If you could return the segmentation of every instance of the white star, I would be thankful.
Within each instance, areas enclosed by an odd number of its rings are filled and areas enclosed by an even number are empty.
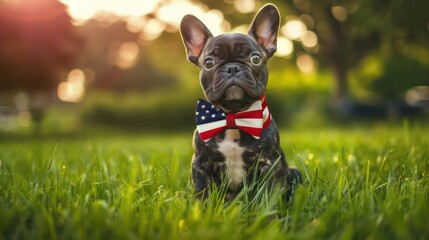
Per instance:
[[[204,105],[202,105],[201,108],[203,109],[207,106]]]
[[[201,120],[205,120],[205,118],[207,117],[203,116],[202,115]]]
[[[217,115],[213,114],[211,116],[212,118],[216,118],[214,117]]]
[[[211,111],[207,110],[204,112],[208,113]]]
[[[212,110],[214,108],[216,107],[213,105],[211,105]]]
[[[198,110],[196,113],[197,117],[199,114]]]
[[[225,115],[225,113],[220,114],[224,117]]]

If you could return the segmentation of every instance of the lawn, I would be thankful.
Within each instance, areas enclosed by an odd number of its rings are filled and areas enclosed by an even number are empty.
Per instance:
[[[306,130],[285,130],[281,132],[282,144],[290,165],[297,165],[304,174],[305,183],[296,191],[293,203],[285,204],[276,192],[260,191],[251,199],[244,193],[232,202],[223,202],[222,191],[215,191],[205,203],[193,199],[189,173],[190,158],[192,154],[191,133],[167,135],[98,135],[72,138],[46,137],[40,139],[16,138],[0,140],[0,239],[265,239],[429,239],[429,127],[422,124],[410,124],[406,121],[401,125],[374,125]]]

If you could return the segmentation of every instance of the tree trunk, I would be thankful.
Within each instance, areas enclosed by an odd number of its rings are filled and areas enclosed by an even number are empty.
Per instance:
[[[351,109],[351,105],[349,93],[348,76],[348,70],[344,63],[337,63],[332,65],[332,71],[334,74],[334,90],[332,102],[332,105],[334,113],[339,116],[346,116],[350,114]]]
[[[33,125],[33,132],[34,136],[38,137],[41,135],[42,131],[42,122],[44,115],[44,109],[42,108],[31,108],[30,111],[32,119]]]
[[[33,132],[35,136],[40,136],[42,132],[42,123],[45,113],[46,108],[49,102],[50,102],[50,98],[49,91],[34,91],[29,93],[30,98],[30,102],[28,107],[31,114],[33,125]]]

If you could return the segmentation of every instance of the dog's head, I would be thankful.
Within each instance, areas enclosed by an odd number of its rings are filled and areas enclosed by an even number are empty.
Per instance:
[[[278,10],[274,5],[268,4],[263,7],[256,15],[250,26],[248,34],[230,33],[224,34],[214,37],[209,30],[199,19],[192,15],[187,15],[183,18],[180,26],[180,30],[187,53],[188,60],[196,65],[200,68],[200,77],[201,85],[208,100],[213,104],[220,107],[226,112],[236,112],[246,109],[264,93],[268,78],[267,61],[276,52],[276,41],[280,18]]]

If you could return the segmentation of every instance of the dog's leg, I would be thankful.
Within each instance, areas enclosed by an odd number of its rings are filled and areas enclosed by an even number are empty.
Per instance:
[[[208,178],[206,177],[208,176],[207,171],[206,172],[199,163],[201,162],[198,157],[194,157],[192,161],[192,179],[194,187],[194,194],[197,199],[202,200],[206,199],[208,196],[208,188],[210,183]]]
[[[299,185],[303,183],[303,178],[301,173],[296,167],[290,166],[292,167],[289,167],[287,175],[287,183],[288,189],[286,194],[287,199],[291,199],[295,190]]]

